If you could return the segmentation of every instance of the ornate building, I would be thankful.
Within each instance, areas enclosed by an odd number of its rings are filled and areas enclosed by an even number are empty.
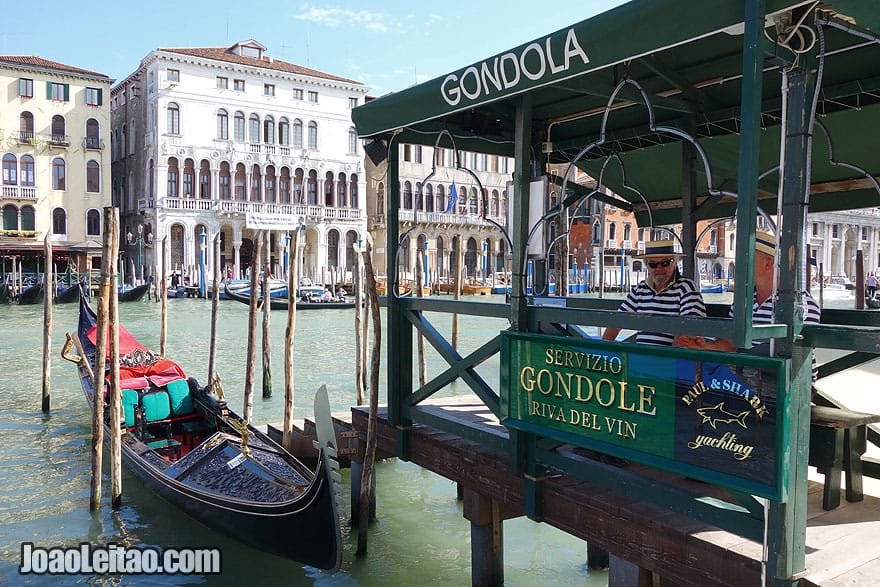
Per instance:
[[[402,277],[410,279],[414,276],[417,255],[427,262],[427,282],[431,284],[446,280],[455,274],[460,250],[467,277],[490,280],[492,273],[509,270],[507,261],[510,249],[501,231],[483,216],[506,228],[508,215],[508,196],[513,166],[511,159],[482,153],[457,152],[460,165],[470,172],[455,168],[456,152],[450,148],[402,144],[400,148],[400,189],[399,230],[401,236],[414,227],[401,248],[397,264]],[[387,266],[386,249],[386,195],[388,190],[385,171],[386,161],[373,162],[368,156],[365,160],[368,180],[367,191],[368,227],[375,243],[374,264],[378,272],[384,273]],[[486,197],[480,196],[481,187]]]
[[[343,281],[355,262],[352,245],[365,235],[363,153],[350,118],[350,110],[362,102],[367,90],[361,83],[269,57],[265,46],[252,39],[228,47],[162,48],[149,53],[134,72],[112,88],[112,123],[113,197],[122,210],[128,265],[138,277],[161,272],[160,243],[167,236],[166,261],[168,270],[178,270],[195,277],[199,269],[202,237],[206,240],[207,276],[213,275],[213,238],[220,234],[220,267],[236,276],[243,276],[251,259],[257,229],[270,230],[270,266],[275,273],[283,269],[288,234],[299,226],[305,226],[300,252],[302,274],[320,282]]]
[[[110,204],[110,159],[106,146],[110,135],[110,114],[106,101],[112,80],[105,75],[33,56],[0,56],[0,134],[0,156],[2,160],[2,193],[0,199],[3,219],[0,243],[3,273],[11,271],[14,259],[28,272],[41,272],[45,235],[50,234],[57,271],[71,270],[84,271],[101,266],[102,209]]]

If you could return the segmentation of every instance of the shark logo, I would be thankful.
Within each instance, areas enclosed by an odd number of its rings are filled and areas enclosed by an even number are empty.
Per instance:
[[[745,419],[750,412],[747,410],[737,414],[724,410],[724,402],[721,402],[712,407],[705,407],[697,409],[697,413],[703,418],[702,423],[708,423],[716,430],[716,423],[721,423],[728,424],[736,422],[745,429],[748,429]]]

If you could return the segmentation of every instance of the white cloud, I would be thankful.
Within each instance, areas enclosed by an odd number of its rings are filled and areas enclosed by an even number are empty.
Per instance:
[[[338,27],[355,26],[376,32],[389,32],[392,27],[388,21],[388,14],[363,10],[354,10],[335,8],[319,8],[307,6],[294,18],[332,27]]]

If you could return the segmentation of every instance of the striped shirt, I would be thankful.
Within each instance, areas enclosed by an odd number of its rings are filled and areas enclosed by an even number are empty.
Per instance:
[[[801,292],[802,299],[803,323],[819,324],[821,319],[821,310],[814,298],[806,291]],[[772,323],[774,300],[774,296],[772,296],[759,305],[756,299],[753,306],[753,324],[768,324]],[[818,370],[815,355],[813,353],[812,362],[812,380],[816,381]],[[767,344],[767,341],[752,341],[752,348],[760,344]],[[731,306],[729,317],[733,318],[733,307]]]
[[[705,306],[701,295],[694,282],[681,276],[671,282],[666,288],[659,292],[650,287],[644,280],[634,287],[619,307],[619,311],[637,313],[701,317],[706,317]],[[639,331],[636,335],[636,343],[672,346],[675,335],[667,333]]]

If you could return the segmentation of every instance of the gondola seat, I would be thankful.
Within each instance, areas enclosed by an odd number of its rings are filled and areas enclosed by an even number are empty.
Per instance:
[[[166,387],[170,401],[171,413],[176,417],[188,415],[194,412],[194,406],[190,391],[190,387],[186,379],[179,379],[167,383]]]
[[[122,401],[125,425],[128,429],[135,425],[135,412],[139,403],[139,392],[135,389],[122,389]]]

